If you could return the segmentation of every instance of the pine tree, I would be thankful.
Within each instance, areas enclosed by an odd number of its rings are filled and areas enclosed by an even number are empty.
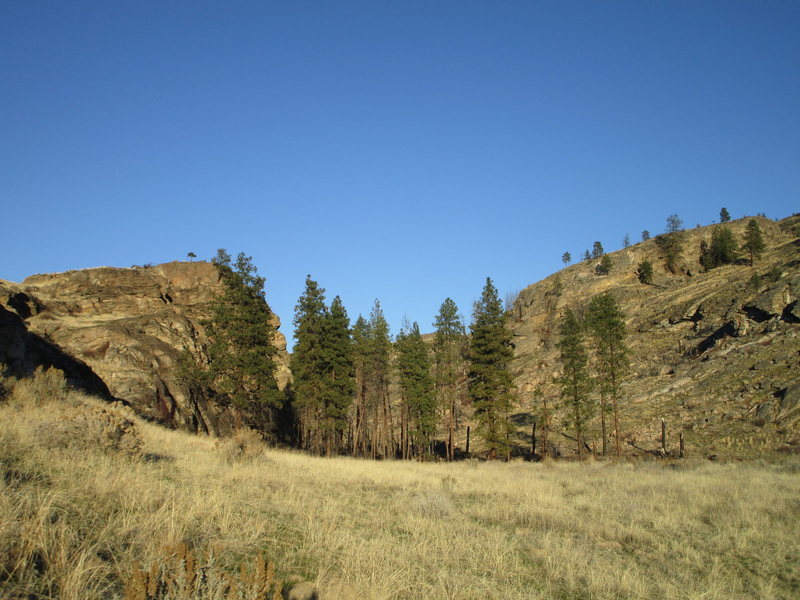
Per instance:
[[[471,328],[469,380],[469,390],[478,424],[478,431],[487,443],[489,459],[495,459],[499,449],[508,449],[507,437],[510,433],[511,425],[508,417],[511,407],[513,382],[509,367],[513,358],[512,333],[506,326],[506,317],[496,289],[488,277],[480,300],[475,303]]]
[[[387,459],[390,455],[390,449],[393,444],[392,433],[392,413],[388,393],[390,362],[392,346],[388,325],[378,299],[376,299],[373,306],[367,328],[365,341],[366,357],[364,375],[366,384],[367,404],[368,415],[372,417],[371,446],[372,458],[379,456]]]
[[[434,368],[434,379],[437,401],[445,416],[447,434],[447,458],[452,461],[454,457],[454,438],[457,421],[457,406],[462,392],[464,371],[465,329],[456,305],[452,299],[446,298],[442,304],[434,322],[435,334],[433,346]]]
[[[651,284],[653,276],[653,268],[652,263],[646,259],[639,263],[637,270],[637,276],[640,282],[644,284]]]
[[[218,402],[229,402],[242,410],[249,425],[269,437],[275,434],[275,413],[282,404],[283,397],[274,378],[276,349],[273,343],[275,330],[270,309],[264,295],[264,278],[259,276],[251,258],[240,253],[232,265],[230,255],[221,248],[212,262],[219,271],[224,290],[211,303],[211,318],[203,323],[210,341],[208,348],[208,380]]]
[[[674,275],[677,271],[678,261],[683,248],[683,222],[676,214],[672,214],[667,219],[667,228],[666,233],[656,237],[656,241],[664,256],[666,268]]]
[[[741,249],[749,253],[750,261],[750,266],[754,266],[754,260],[762,255],[766,247],[762,234],[757,221],[754,219],[750,219],[747,225],[744,237],[744,242]]]
[[[597,265],[595,270],[598,275],[608,275],[613,267],[613,262],[610,256],[606,254],[604,254],[601,259],[601,262]]]
[[[607,442],[605,418],[607,398],[611,400],[614,420],[616,455],[620,456],[620,438],[618,405],[621,383],[629,367],[628,350],[624,342],[626,331],[624,317],[614,297],[607,293],[593,297],[589,305],[586,320],[587,327],[593,339],[596,357],[596,379],[599,384],[601,399],[601,420],[603,455],[607,454]]]
[[[565,267],[569,265],[571,261],[571,254],[568,252],[564,252],[562,256],[562,261]]]
[[[643,242],[644,242],[648,241],[651,237],[651,233],[647,230],[643,230],[641,234],[641,238]]]
[[[403,399],[404,417],[403,440],[401,444],[403,457],[420,456],[427,454],[431,440],[436,430],[436,406],[433,379],[431,375],[431,365],[427,347],[416,322],[411,325],[406,325],[401,331],[395,343],[397,357],[396,362],[399,374],[401,394]]]
[[[736,251],[736,243],[732,232],[727,226],[718,226],[713,229],[711,244],[704,253],[701,243],[701,262],[706,269],[710,269],[727,264],[731,264],[735,262],[737,258]]]
[[[587,370],[588,357],[584,345],[584,335],[582,326],[571,310],[567,307],[561,326],[558,347],[560,351],[560,358],[563,368],[563,374],[557,380],[560,385],[560,394],[566,408],[571,416],[571,423],[575,431],[578,455],[582,456],[585,442],[584,437],[586,427],[592,411],[592,405],[590,394],[592,387],[592,383]]]
[[[628,233],[626,233],[623,239],[623,246],[624,248],[628,248],[631,244],[630,237]]]
[[[353,351],[353,359],[355,371],[355,386],[353,420],[352,451],[353,456],[360,455],[366,457],[368,453],[368,444],[367,439],[369,428],[368,383],[367,379],[369,358],[369,341],[371,334],[369,323],[360,313],[352,329]]]
[[[720,223],[726,223],[730,221],[730,215],[728,211],[725,207],[723,207],[720,212]]]
[[[592,257],[591,254],[588,249],[586,249],[582,257],[583,261],[587,261],[591,260]]]
[[[352,403],[355,389],[355,359],[348,315],[339,296],[336,296],[324,316],[321,340],[324,380],[322,410],[323,419],[322,426],[323,438],[326,456],[339,452],[342,447],[344,434],[347,429],[349,409]]]
[[[298,300],[293,321],[295,328],[294,336],[296,341],[291,358],[295,403],[299,416],[301,431],[301,447],[319,454],[322,447],[322,438],[321,423],[325,385],[323,331],[326,312],[324,290],[308,275],[305,282],[305,290]]]
[[[593,245],[592,254],[592,259],[598,259],[602,257],[605,253],[602,245],[600,241],[595,241]]]

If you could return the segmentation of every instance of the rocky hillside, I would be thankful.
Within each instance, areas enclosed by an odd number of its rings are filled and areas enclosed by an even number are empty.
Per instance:
[[[596,260],[577,263],[523,290],[514,305],[512,322],[516,348],[514,367],[521,408],[514,420],[530,435],[528,416],[534,404],[533,391],[539,385],[553,405],[558,403],[558,387],[552,382],[560,367],[556,348],[558,326],[566,306],[580,312],[594,295],[608,291],[617,298],[627,318],[633,370],[626,385],[622,427],[628,453],[659,448],[662,417],[668,425],[668,449],[676,448],[679,432],[684,432],[688,451],[706,456],[750,457],[772,452],[800,452],[800,229],[800,217],[796,216],[777,222],[764,218],[757,219],[767,244],[765,255],[751,268],[746,260],[704,272],[699,263],[701,241],[710,243],[713,226],[684,231],[683,251],[676,274],[666,270],[657,240],[653,239],[610,254],[614,266],[606,277],[595,273]],[[639,283],[636,266],[647,258],[655,266],[652,285]],[[728,223],[740,244],[748,218]],[[573,443],[558,435],[563,450],[567,452]]]
[[[181,428],[222,433],[230,427],[233,416],[214,406],[199,406],[190,402],[177,378],[177,361],[184,348],[200,354],[205,340],[201,321],[209,316],[209,303],[222,286],[217,269],[208,262],[174,262],[146,268],[99,268],[27,277],[20,285],[0,280],[0,363],[5,363],[17,376],[29,373],[38,365],[55,366],[65,371],[71,383],[86,390],[128,402],[140,415]],[[285,338],[278,332],[276,342],[279,349],[277,374],[280,386],[284,387],[290,378]],[[281,324],[274,315],[276,327]]]

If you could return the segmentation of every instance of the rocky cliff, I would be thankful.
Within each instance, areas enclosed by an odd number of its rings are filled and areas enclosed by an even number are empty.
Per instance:
[[[596,274],[597,260],[577,263],[523,290],[514,304],[512,323],[516,348],[514,366],[521,408],[515,419],[530,434],[528,415],[532,413],[534,390],[538,385],[554,406],[558,403],[558,389],[552,379],[559,373],[558,328],[565,307],[581,312],[595,294],[609,291],[615,296],[627,317],[632,369],[626,384],[621,426],[628,453],[659,448],[662,417],[668,425],[668,449],[676,449],[679,432],[683,432],[690,452],[707,456],[749,457],[775,451],[800,452],[800,217],[795,216],[778,222],[757,218],[768,246],[764,256],[751,268],[746,260],[704,272],[699,263],[701,241],[710,243],[713,226],[684,231],[683,249],[676,274],[667,270],[656,239],[649,240],[611,254],[613,266],[608,276]],[[638,264],[647,258],[654,265],[654,277],[651,285],[641,284],[636,273]],[[728,224],[740,244],[748,218]],[[556,436],[567,452],[573,444],[561,436]],[[599,441],[599,431],[591,431],[593,437]]]
[[[230,427],[234,416],[216,406],[192,404],[178,380],[176,365],[184,347],[199,355],[205,340],[201,322],[209,316],[209,303],[222,286],[217,268],[206,262],[174,262],[145,268],[99,268],[27,277],[20,285],[0,280],[0,361],[18,375],[29,373],[38,365],[55,366],[63,370],[74,385],[127,402],[141,415],[177,427],[223,433]],[[279,351],[277,377],[280,386],[284,388],[290,378],[285,337],[278,331],[275,341]],[[274,314],[276,328],[281,324]]]

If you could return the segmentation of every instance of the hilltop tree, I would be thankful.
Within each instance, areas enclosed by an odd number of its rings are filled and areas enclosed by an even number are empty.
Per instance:
[[[588,261],[591,260],[592,256],[588,249],[586,249],[582,257],[583,262],[584,261]]]
[[[600,241],[595,241],[593,245],[592,254],[592,259],[598,259],[602,257],[605,253],[602,245]]]
[[[269,437],[275,434],[275,413],[282,404],[282,395],[276,386],[274,357],[277,351],[273,343],[275,331],[271,311],[265,300],[264,278],[259,276],[251,258],[240,253],[234,263],[226,250],[220,249],[212,262],[220,272],[223,291],[210,303],[211,318],[203,323],[209,336],[207,378],[218,402],[231,403],[242,410],[249,425]]]
[[[614,421],[616,456],[620,456],[620,439],[618,403],[621,383],[629,367],[628,350],[624,342],[626,331],[624,317],[614,297],[607,293],[593,297],[589,305],[586,320],[587,327],[594,343],[596,359],[596,379],[600,389],[600,406],[602,437],[603,455],[607,454],[607,442],[605,416],[607,399],[611,399]]]
[[[677,272],[678,261],[683,248],[683,222],[675,213],[667,218],[667,229],[665,234],[657,236],[656,241],[662,251],[665,261],[666,268],[673,274]]]
[[[756,258],[760,258],[766,247],[758,222],[754,218],[748,221],[744,237],[744,242],[741,248],[749,254],[750,260],[750,266],[752,267]]]
[[[641,236],[642,241],[644,242],[648,241],[651,237],[651,233],[647,230],[643,230]]]
[[[301,431],[300,439],[302,448],[320,453],[322,445],[321,421],[323,410],[323,398],[326,386],[324,365],[325,357],[325,350],[323,346],[323,331],[326,313],[324,290],[308,274],[305,284],[305,289],[296,306],[293,323],[295,327],[295,346],[291,358],[294,397],[299,416]]]
[[[712,238],[710,246],[706,245],[705,242],[701,243],[701,252],[700,261],[704,268],[711,269],[727,264],[731,264],[735,262],[737,258],[736,253],[736,243],[732,232],[727,226],[716,226],[712,232]]]
[[[490,459],[495,459],[499,449],[507,448],[507,440],[511,427],[508,415],[510,411],[513,383],[509,368],[513,355],[513,349],[511,345],[512,333],[506,326],[506,317],[491,278],[487,278],[480,300],[475,303],[471,328],[471,337],[469,351],[470,364],[469,371],[469,391],[478,425],[478,430],[486,442]]]
[[[613,262],[610,256],[606,254],[604,254],[601,259],[601,262],[597,266],[595,270],[598,275],[608,275],[613,266]]]
[[[570,414],[571,423],[575,431],[578,455],[582,456],[585,442],[584,438],[586,426],[590,418],[592,407],[590,395],[592,388],[592,382],[587,370],[588,357],[585,349],[583,327],[571,310],[567,307],[562,321],[558,346],[563,369],[563,373],[557,380],[560,386],[560,394],[566,408]]]
[[[564,265],[564,267],[568,266],[570,263],[572,258],[570,253],[568,251],[563,253],[562,257],[562,261]]]
[[[652,263],[646,259],[639,263],[637,270],[637,276],[640,282],[644,284],[651,284],[653,276],[653,268]]]
[[[626,233],[623,239],[623,246],[624,248],[628,248],[631,244],[630,237],[628,233]]]
[[[348,413],[353,400],[353,394],[355,390],[355,359],[348,315],[339,296],[335,296],[330,307],[324,314],[321,340],[324,381],[322,401],[322,432],[326,455],[339,452],[342,447],[343,437],[348,425]]]
[[[720,212],[720,223],[724,224],[725,223],[729,222],[731,217],[728,211],[725,207],[723,207]]]
[[[189,257],[190,262],[193,262],[193,259],[196,258],[196,254],[193,252],[189,252],[187,255],[188,259]]]
[[[427,453],[433,436],[436,430],[436,406],[433,379],[431,375],[431,365],[427,347],[420,333],[418,325],[415,321],[412,325],[403,327],[395,343],[397,357],[396,361],[400,380],[400,386],[404,409],[401,447],[404,459],[413,455],[421,456]]]

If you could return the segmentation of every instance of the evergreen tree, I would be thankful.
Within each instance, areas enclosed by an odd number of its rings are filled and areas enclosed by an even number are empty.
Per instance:
[[[596,379],[600,386],[601,404],[600,408],[602,435],[603,455],[607,454],[607,442],[605,418],[607,398],[611,400],[614,420],[616,455],[620,456],[620,439],[618,407],[621,383],[629,367],[628,350],[624,342],[626,331],[624,317],[614,297],[606,293],[594,297],[589,304],[586,320],[587,326],[594,342],[596,357]]]
[[[653,276],[653,268],[652,263],[646,259],[639,263],[637,270],[637,276],[640,282],[644,284],[651,284]]]
[[[586,249],[582,257],[583,261],[587,261],[591,260],[592,256],[588,249]]]
[[[648,241],[651,237],[651,233],[647,230],[643,230],[641,236],[642,241],[644,242]]]
[[[561,388],[560,394],[565,406],[570,414],[571,423],[575,431],[578,455],[582,456],[585,442],[584,437],[586,427],[592,411],[592,405],[590,394],[593,385],[587,370],[588,357],[584,345],[584,335],[582,326],[571,310],[567,307],[561,326],[558,347],[560,351],[560,358],[563,368],[563,374],[557,380]]]
[[[565,267],[569,265],[571,261],[571,254],[568,252],[564,252],[562,256],[562,261]]]
[[[454,457],[454,437],[457,420],[457,407],[463,384],[465,343],[466,339],[464,326],[455,303],[452,299],[446,298],[442,304],[434,322],[435,334],[433,346],[434,368],[434,379],[437,401],[445,416],[447,434],[447,458],[452,461]]]
[[[626,233],[623,239],[623,246],[624,248],[628,248],[631,244],[630,237],[628,233]]]
[[[610,256],[606,254],[604,254],[601,259],[601,262],[597,265],[596,270],[597,275],[608,275],[613,266],[613,262]]]
[[[673,214],[667,217],[667,228],[666,233],[670,234],[673,233],[677,233],[683,231],[683,221],[679,218],[677,214]]]
[[[665,260],[665,266],[671,273],[675,274],[683,247],[683,223],[677,214],[672,214],[667,219],[667,226],[666,233],[661,235],[657,236],[656,241],[662,252]]]
[[[602,257],[605,253],[602,245],[600,241],[595,241],[593,245],[592,256],[593,259],[598,259]]]
[[[511,427],[508,415],[510,411],[513,383],[509,367],[513,358],[512,333],[506,326],[506,317],[496,289],[488,277],[480,300],[475,303],[471,328],[469,380],[469,390],[478,424],[478,431],[487,443],[489,459],[495,459],[499,449],[508,449],[507,440]]]
[[[720,212],[720,223],[724,224],[730,221],[730,215],[728,211],[725,207],[723,207]]]
[[[741,248],[749,254],[751,268],[754,264],[754,260],[762,255],[766,247],[762,234],[757,221],[754,219],[750,219],[747,225],[744,237],[744,242]]]
[[[325,350],[323,346],[323,331],[326,314],[324,291],[308,274],[305,283],[305,289],[296,306],[293,323],[295,327],[294,337],[296,341],[291,359],[295,405],[299,415],[301,431],[301,446],[318,454],[321,452],[322,444],[321,422],[323,411],[323,398],[325,394]]]
[[[436,430],[436,405],[433,380],[431,373],[431,364],[427,348],[416,322],[402,329],[395,343],[401,392],[405,413],[402,449],[404,457],[421,456],[427,453]]]
[[[718,226],[713,229],[711,244],[707,248],[705,253],[701,243],[701,262],[706,269],[710,269],[727,264],[731,264],[735,262],[737,257],[736,252],[736,243],[732,232],[727,226]]]
[[[352,329],[353,351],[353,359],[355,370],[355,386],[353,420],[352,451],[353,455],[360,455],[366,457],[368,453],[369,413],[368,394],[368,383],[367,379],[369,358],[369,341],[371,334],[369,323],[360,313]]]
[[[218,402],[230,402],[242,410],[249,425],[268,437],[275,434],[275,413],[282,403],[282,395],[279,391],[274,377],[276,348],[273,343],[275,330],[270,309],[264,296],[264,278],[259,276],[251,258],[240,253],[232,265],[230,254],[221,248],[212,262],[219,271],[224,291],[210,304],[211,318],[203,323],[209,338],[208,355],[208,380]]]
[[[390,361],[392,346],[388,324],[384,316],[379,300],[375,299],[366,331],[365,345],[366,355],[364,374],[366,387],[367,413],[372,422],[370,446],[373,459],[379,455],[384,458],[388,458],[394,442],[392,438],[392,413],[388,394]]]
[[[348,425],[348,413],[353,400],[353,394],[355,390],[355,362],[353,344],[351,337],[349,318],[340,298],[336,296],[332,302],[330,308],[324,315],[322,333],[324,385],[322,414],[323,418],[322,428],[326,455],[339,452],[342,447],[343,437]]]

